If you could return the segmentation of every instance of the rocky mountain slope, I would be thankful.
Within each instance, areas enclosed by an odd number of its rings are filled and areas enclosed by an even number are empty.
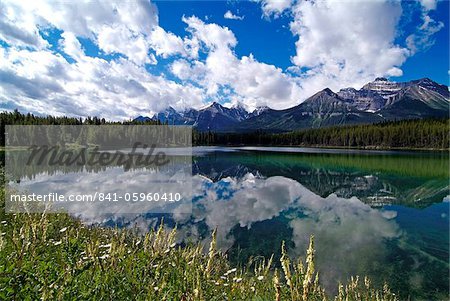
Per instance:
[[[287,131],[305,128],[312,128],[330,126],[380,122],[388,120],[395,120],[416,118],[449,117],[449,91],[447,86],[439,84],[427,78],[401,83],[393,82],[383,78],[377,78],[372,82],[368,83],[359,90],[352,88],[344,88],[336,93],[327,88],[313,95],[300,104],[291,108],[283,110],[274,110],[267,107],[260,107],[252,112],[248,112],[241,106],[227,108],[215,102],[208,106],[199,110],[192,109],[182,112],[178,112],[171,107],[151,117],[138,116],[137,120],[156,119],[176,125],[191,125],[202,131],[237,132],[259,130],[264,130],[274,132]]]

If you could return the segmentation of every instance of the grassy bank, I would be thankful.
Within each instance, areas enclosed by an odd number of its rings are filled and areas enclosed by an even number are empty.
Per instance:
[[[255,261],[246,267],[238,268],[231,266],[225,255],[216,249],[215,232],[208,252],[203,252],[203,246],[199,245],[178,246],[175,242],[176,230],[167,230],[162,226],[143,235],[133,230],[92,227],[85,226],[79,221],[65,214],[6,214],[2,211],[0,221],[0,299],[14,300],[208,300],[389,300],[396,299],[386,286],[380,290],[374,289],[368,279],[353,278],[346,286],[339,285],[339,294],[334,297],[327,296],[320,284],[314,266],[314,249],[312,237],[305,261],[291,261],[282,247],[281,270],[274,269],[272,259]],[[2,189],[0,198],[4,199],[4,190]]]

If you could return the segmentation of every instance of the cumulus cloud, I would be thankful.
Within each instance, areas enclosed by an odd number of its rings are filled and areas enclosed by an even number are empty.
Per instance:
[[[234,14],[229,10],[224,14],[224,18],[226,19],[237,20],[243,20],[244,18],[244,16],[239,16]]]
[[[195,41],[199,47],[206,55],[205,60],[188,62],[184,59],[177,60],[171,66],[172,73],[182,80],[195,80],[197,84],[204,88],[208,96],[217,97],[219,91],[224,92],[228,101],[240,102],[250,109],[253,109],[260,105],[269,105],[274,108],[286,108],[297,103],[301,96],[301,90],[296,80],[275,66],[258,61],[252,54],[238,58],[234,52],[234,48],[237,44],[237,39],[230,29],[214,24],[207,24],[195,16],[182,19],[188,25],[187,29],[191,34],[190,41]]]
[[[68,63],[60,54],[54,54],[49,51],[37,51],[9,49],[0,51],[1,68],[3,80],[1,86],[6,93],[0,94],[1,103],[13,103],[20,109],[41,114],[88,116],[103,116],[113,119],[122,119],[140,115],[144,112],[155,112],[163,109],[169,104],[179,108],[195,105],[202,105],[202,91],[191,85],[182,85],[167,80],[163,77],[149,74],[144,67],[139,66],[123,58],[109,62],[103,59],[89,57],[81,53],[74,40],[66,39],[67,35],[63,42],[65,50],[78,61],[72,64]]]
[[[327,86],[333,89],[349,86],[358,87],[378,76],[398,76],[402,74],[400,67],[409,55],[408,50],[394,44],[396,29],[402,10],[400,3],[389,1],[366,1],[362,6],[360,1],[301,1],[292,8],[295,19],[291,22],[291,30],[298,38],[296,45],[296,54],[291,61],[301,70],[307,70],[300,75],[303,77],[302,86],[309,94]]]
[[[81,2],[62,2],[48,3],[44,1],[25,3],[4,1],[0,3],[2,16],[0,30],[0,38],[11,47],[0,49],[2,79],[0,92],[1,108],[8,109],[18,108],[23,111],[44,114],[83,116],[95,115],[120,120],[158,111],[170,105],[178,109],[202,105],[203,91],[190,84],[183,85],[169,80],[163,76],[156,76],[149,73],[144,65],[157,63],[156,56],[167,57],[175,54],[186,55],[184,40],[159,27],[156,7],[148,1],[116,2],[95,1]],[[90,39],[105,54],[118,54],[115,59],[107,60],[97,57],[87,56],[79,38]],[[40,33],[55,29],[61,32],[61,37],[56,46],[60,53],[50,50],[49,44]],[[64,55],[70,58],[74,61],[66,60]]]

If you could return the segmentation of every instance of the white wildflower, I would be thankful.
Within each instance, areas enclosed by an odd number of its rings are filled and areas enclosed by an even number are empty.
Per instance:
[[[105,254],[99,257],[101,259],[105,259],[109,257],[109,255],[107,254]]]
[[[264,276],[261,275],[256,278],[260,281],[262,281],[264,278]]]
[[[69,228],[65,227],[59,230],[60,233],[63,233]]]
[[[227,276],[232,273],[235,272],[236,272],[237,269],[235,268],[232,269],[227,271],[224,275]]]
[[[239,278],[235,279],[235,281],[236,283],[240,283],[242,280],[242,278]]]
[[[61,241],[57,241],[59,242],[55,242],[54,245],[57,246],[61,244],[63,242]]]

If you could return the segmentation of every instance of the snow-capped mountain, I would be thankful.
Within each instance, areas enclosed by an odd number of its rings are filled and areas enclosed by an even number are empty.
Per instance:
[[[449,91],[447,86],[439,84],[427,78],[402,83],[392,82],[385,78],[377,78],[373,81],[368,83],[358,90],[354,88],[344,88],[336,93],[327,88],[315,94],[300,104],[291,108],[283,110],[273,110],[266,106],[256,108],[253,112],[249,112],[241,105],[229,108],[215,102],[199,110],[191,109],[182,112],[178,112],[170,107],[152,117],[153,121],[157,119],[176,125],[191,125],[202,131],[250,131],[262,129],[269,131],[286,131],[304,128],[351,124],[371,123],[392,120],[416,118],[449,117]],[[137,120],[144,120],[149,117],[138,116]]]
[[[258,116],[267,111],[271,109],[267,106],[258,106],[256,109],[251,112],[249,117],[253,117]]]
[[[152,118],[141,116],[135,119],[140,121],[151,120],[159,120],[162,122],[166,122],[171,125],[191,125],[202,131],[215,130],[219,130],[223,128],[227,128],[244,120],[257,115],[252,115],[241,105],[229,108],[223,106],[216,102],[214,102],[198,110],[192,108],[179,112],[170,107],[156,114]]]

